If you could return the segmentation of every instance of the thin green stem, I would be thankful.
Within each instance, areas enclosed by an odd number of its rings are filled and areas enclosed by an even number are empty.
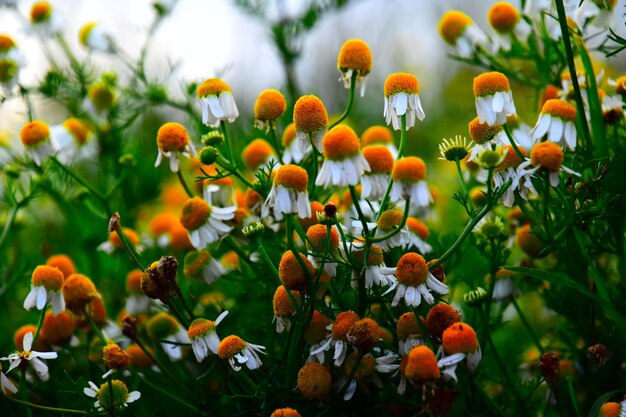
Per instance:
[[[85,310],[83,314],[90,327],[92,330],[100,340],[106,344],[108,343],[107,339],[101,331],[96,325],[93,321],[87,310]]]
[[[191,191],[186,182],[180,169],[178,169],[176,173],[178,179],[181,185],[185,191],[189,198],[193,198],[194,196],[193,192]]]
[[[36,331],[33,337],[32,346],[35,346],[35,344],[39,336],[44,321],[46,310],[47,312],[47,305],[46,305],[41,312]]]
[[[313,134],[309,134],[308,136],[312,147],[312,151],[311,155],[312,161],[312,174],[310,178],[311,179],[311,183],[309,187],[309,195],[311,200],[314,200],[316,192],[316,186],[317,188],[316,182],[318,174],[319,166],[319,156],[320,154],[317,148],[313,142],[312,135]]]
[[[236,171],[237,169],[237,165],[234,160],[234,156],[231,145],[226,124],[227,123],[224,120],[220,121],[220,127],[224,138],[224,142],[225,142],[228,154],[228,159],[230,163],[234,168]]]
[[[16,403],[29,407],[36,409],[66,414],[85,415],[89,415],[89,413],[85,411],[81,410],[72,409],[56,407],[45,406],[25,401],[9,396],[3,396],[6,398]]]
[[[145,346],[138,338],[132,339],[137,345],[156,366],[173,382],[175,386],[179,387],[183,390],[189,395],[193,394],[186,387],[186,386],[181,384],[172,373],[160,364],[160,363],[156,358]]]
[[[350,87],[348,103],[346,108],[340,117],[333,123],[328,128],[331,129],[343,121],[349,114],[353,105],[355,94],[356,87],[357,71],[353,71],[350,81]]]
[[[138,255],[133,245],[129,241],[124,233],[120,223],[118,222],[116,226],[115,230],[121,242],[125,249],[128,253],[130,257],[142,272],[146,269],[139,259]]]
[[[377,212],[376,220],[378,220],[380,216],[387,208],[389,201],[391,190],[394,182],[392,176],[390,176],[385,193],[381,202],[380,208],[378,214]],[[398,150],[398,154],[396,160],[398,160],[402,157],[405,145],[406,139],[406,114],[401,116],[401,134],[400,145]]]
[[[515,298],[516,297],[511,297],[510,300],[518,314],[519,317],[534,343],[541,354],[544,350],[539,339],[537,335],[532,328],[519,304]]]
[[[405,206],[403,216],[400,223],[394,230],[387,234],[379,237],[374,237],[366,239],[368,243],[375,243],[382,242],[394,236],[402,231],[406,223],[410,209],[410,197],[406,197]]]
[[[517,145],[507,124],[503,123],[503,128],[510,143],[514,150],[517,154],[520,159],[521,162],[525,161],[526,157]]]
[[[257,244],[259,251],[259,253],[261,257],[270,268],[270,271],[271,269],[273,275],[278,279],[278,280],[280,284],[280,277],[279,273],[277,269],[271,260],[269,256],[266,251],[261,239],[259,237],[257,240]],[[296,300],[291,300],[294,301]]]

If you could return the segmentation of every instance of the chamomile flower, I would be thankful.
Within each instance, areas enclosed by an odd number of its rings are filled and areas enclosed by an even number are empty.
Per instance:
[[[575,150],[577,138],[575,122],[577,113],[576,108],[564,100],[556,99],[552,99],[545,102],[542,109],[536,125],[531,132],[533,139],[537,142],[547,135],[548,140],[563,147],[568,147],[571,151]]]
[[[297,307],[299,304],[301,299],[299,291],[291,291],[292,299],[284,286],[282,285],[276,288],[273,298],[273,305],[274,315],[276,322],[276,332],[281,333],[285,330],[289,330],[291,327],[291,318],[295,316]]]
[[[322,145],[323,149],[324,161],[316,179],[315,184],[319,186],[328,187],[332,185],[341,187],[358,184],[361,176],[370,169],[369,164],[360,151],[360,142],[354,131],[346,125],[339,124],[327,132],[323,139]]]
[[[78,316],[83,317],[89,304],[95,299],[101,297],[93,283],[87,276],[77,273],[73,273],[63,281],[62,290],[64,301],[65,299],[66,309]]]
[[[195,319],[189,326],[187,333],[189,339],[195,356],[198,362],[202,362],[207,357],[209,352],[217,355],[220,341],[215,329],[228,313],[228,311],[223,311],[216,319],[215,321],[199,318]]]
[[[449,304],[443,303],[438,303],[429,310],[425,323],[425,327],[430,334],[436,341],[440,341],[445,330],[455,323],[460,322],[462,318],[457,310]]]
[[[605,122],[610,125],[612,124],[616,124],[623,120],[625,115],[624,110],[624,102],[621,96],[617,95],[610,96],[606,94],[602,99],[601,104]]]
[[[444,138],[442,143],[439,146],[440,156],[441,154],[440,160],[445,160],[453,162],[463,160],[470,152],[474,144],[468,142],[466,137],[459,135],[455,135],[455,139],[448,139]]]
[[[514,104],[508,78],[503,74],[495,71],[481,74],[473,79],[473,90],[475,97],[476,110],[480,123],[487,123],[489,126],[505,124],[507,116],[516,114],[515,104]]]
[[[140,313],[146,313],[151,305],[150,298],[145,295],[141,288],[141,279],[143,271],[136,269],[129,272],[126,277],[126,286],[127,296],[125,304],[125,310],[129,315],[134,316]]]
[[[361,97],[364,95],[367,82],[367,76],[370,72],[372,67],[372,56],[369,46],[361,40],[357,39],[350,39],[343,44],[339,53],[337,63],[338,68],[341,73],[341,77],[338,81],[342,81],[345,88],[349,89],[353,73],[355,76],[356,87],[359,88]]]
[[[363,265],[363,278],[361,276],[361,270],[353,270],[352,279],[352,287],[357,288],[359,279],[365,279],[365,286],[367,290],[375,286],[385,286],[394,285],[396,282],[392,272],[386,273],[382,271],[389,271],[385,266],[383,252],[379,246],[371,245],[367,258],[364,259],[365,253],[365,245],[363,240],[356,240],[350,244],[351,255],[356,259],[358,265]]]
[[[529,176],[541,169],[548,172],[550,184],[555,188],[559,183],[559,173],[563,171],[571,175],[580,176],[580,174],[562,165],[564,157],[562,148],[554,143],[548,141],[536,144],[532,149],[530,155],[530,159],[520,164],[517,169],[519,175],[523,176],[524,184],[529,187],[528,182],[533,187]],[[532,192],[536,194],[536,190],[532,187]]]
[[[510,130],[513,138],[518,147],[522,148],[526,151],[529,152],[532,147],[533,143],[532,137],[531,135],[532,129],[529,125],[525,123],[516,115],[507,116],[507,121],[506,123]]]
[[[199,250],[205,249],[207,245],[217,241],[226,234],[232,230],[232,227],[223,222],[233,219],[236,207],[232,206],[228,207],[216,207],[211,205],[201,198],[197,197],[193,197],[184,204],[180,220],[182,225],[187,231],[190,241],[195,248]]]
[[[74,339],[74,333],[77,324],[75,319],[68,311],[63,311],[56,315],[55,317],[51,311],[47,311],[44,317],[40,333],[40,337],[43,337],[50,346],[63,346]]]
[[[600,29],[608,29],[612,24],[614,11],[617,4],[617,0],[588,0],[581,3],[580,6],[576,10],[574,15],[577,23],[582,27],[590,25]]]
[[[23,360],[27,360],[40,379],[45,382],[49,379],[48,367],[42,359],[56,359],[59,355],[55,352],[40,352],[31,350],[32,348],[34,338],[33,333],[29,331],[24,335],[23,342],[23,348],[21,352],[9,354],[7,357],[0,358],[0,360],[8,360],[10,363],[7,373],[16,368],[21,364]]]
[[[432,248],[426,241],[428,238],[430,233],[428,227],[418,219],[413,217],[408,217],[406,221],[406,228],[408,232],[407,241],[405,249],[415,248],[423,255],[431,252]]]
[[[521,17],[518,10],[510,4],[506,2],[498,2],[489,9],[488,18],[490,24],[496,32],[494,40],[494,53],[496,53],[501,49],[505,51],[510,51],[513,41],[520,40],[525,42],[528,38],[532,30],[531,26]]]
[[[119,370],[127,368],[130,364],[131,358],[120,346],[115,343],[108,343],[102,350],[102,355],[103,361],[109,369],[101,378],[105,379]]]
[[[21,130],[20,134],[20,138],[23,145],[28,154],[39,167],[42,164],[43,160],[48,157],[56,155],[57,149],[51,139],[51,133],[47,124],[41,121],[35,120],[24,125]]]
[[[425,118],[425,114],[423,110],[419,96],[420,91],[418,81],[414,75],[406,73],[395,73],[388,76],[384,85],[384,116],[388,125],[391,124],[395,130],[400,130],[401,126],[401,117],[406,115],[406,128],[409,129],[415,125],[415,117],[421,121]]]
[[[392,155],[395,160],[396,156],[397,158],[398,150],[394,143],[394,140],[392,132],[388,127],[384,126],[376,126],[372,126],[368,128],[362,133],[361,137],[362,147],[364,148],[371,145],[382,145],[388,148]]]
[[[64,274],[57,268],[45,265],[41,265],[36,267],[32,274],[31,281],[31,289],[24,302],[24,309],[31,310],[36,307],[38,310],[42,310],[49,303],[52,307],[53,314],[56,315],[65,309],[65,302],[61,290],[64,280]]]
[[[226,271],[220,262],[216,259],[206,250],[189,251],[184,259],[184,266],[183,270],[185,274],[190,277],[202,278],[207,284],[211,284],[226,273]]]
[[[422,330],[422,327],[419,325],[413,312],[406,312],[400,316],[396,325],[396,330],[398,338],[399,348],[398,352],[403,356],[407,355],[415,346],[426,345],[426,339]],[[425,319],[419,318],[423,321]]]
[[[2,367],[0,363],[0,388],[6,396],[9,393],[13,394],[17,394],[18,389],[12,381],[2,372]]]
[[[267,132],[276,125],[276,120],[283,115],[286,109],[286,102],[282,93],[274,89],[268,89],[261,92],[257,98],[254,107],[254,126]]]
[[[354,396],[359,382],[363,383],[369,381],[373,382],[375,386],[382,390],[383,384],[378,374],[391,373],[397,370],[401,366],[397,363],[399,358],[395,354],[391,353],[376,358],[369,353],[361,356],[356,352],[352,352],[346,359],[343,368],[344,375],[338,378],[335,382],[335,388],[340,389],[347,383],[349,383],[343,395],[344,401],[348,401]],[[351,376],[352,379],[348,381]]]
[[[258,137],[248,144],[242,151],[242,158],[247,168],[254,173],[269,163],[273,163],[276,169],[280,164],[272,146],[265,140]]]
[[[241,369],[241,365],[245,365],[248,369],[253,370],[260,368],[262,366],[262,362],[259,356],[261,354],[265,354],[265,347],[247,342],[235,335],[231,335],[221,341],[218,348],[217,354],[220,359],[228,360],[229,363],[233,370],[238,371]]]
[[[370,168],[368,172],[365,172],[361,178],[362,189],[361,193],[362,199],[368,199],[379,200],[384,196],[386,189],[394,163],[394,158],[392,153],[385,145],[368,145],[363,148],[362,153]]]
[[[99,388],[95,383],[88,381],[89,386],[83,389],[83,393],[87,396],[96,399],[94,406],[100,413],[106,410],[121,410],[128,406],[128,404],[137,400],[141,397],[141,393],[138,391],[129,392],[124,382],[117,380],[113,380],[102,383]]]
[[[63,123],[56,125],[50,127],[51,140],[58,151],[58,157],[61,162],[69,164],[80,159],[89,159],[95,156],[98,151],[98,146],[87,124],[80,120],[75,118],[68,118]]]
[[[324,254],[327,253],[332,256],[339,246],[339,232],[335,226],[330,227],[330,228],[323,224],[316,224],[308,228],[306,235],[308,239],[307,244],[308,249],[320,254]],[[317,255],[309,255],[309,259],[314,266],[321,265],[323,264],[323,271],[331,278],[336,276],[336,262]]]
[[[117,250],[124,250],[125,246],[119,236],[116,230],[110,232],[107,240],[98,246],[97,249],[106,253],[109,255],[113,254]],[[126,239],[132,246],[136,248],[138,252],[142,252],[143,248],[140,244],[140,240],[139,236],[133,229],[124,227],[122,231]]]
[[[478,116],[468,123],[469,133],[474,145],[469,154],[467,162],[475,160],[479,153],[492,150],[492,146],[502,146],[508,144],[508,139],[502,125],[490,125],[486,123],[481,123]]]
[[[324,343],[320,343],[316,349],[310,351],[310,355],[315,357],[325,351],[332,350],[334,366],[338,367],[342,365],[346,357],[348,351],[349,345],[347,334],[354,324],[360,320],[360,317],[355,313],[351,311],[345,311],[338,314],[333,324],[328,327],[328,330],[331,330]]]
[[[419,207],[426,207],[432,202],[432,198],[426,182],[427,169],[425,163],[421,158],[411,156],[401,158],[394,163],[392,174],[393,183],[390,195],[391,201],[396,202],[402,198],[406,199],[410,197],[412,205]]]
[[[420,384],[425,384],[437,381],[441,376],[439,366],[434,352],[427,346],[416,346],[410,350],[406,364],[405,372],[405,376],[409,381]]]
[[[441,295],[445,295],[449,292],[448,288],[444,283],[439,281],[429,270],[424,258],[420,254],[410,252],[403,255],[395,268],[383,268],[383,274],[393,274],[397,280],[395,284],[391,286],[385,294],[389,293],[395,290],[395,295],[391,306],[397,306],[402,299],[407,306],[418,307],[423,298],[428,304],[433,304],[435,299],[431,293],[431,291]]]
[[[380,238],[395,233],[391,236],[379,242],[378,245],[384,250],[388,250],[392,248],[407,246],[408,242],[408,231],[406,225],[402,226],[403,214],[400,210],[391,209],[383,212],[375,223],[376,231],[375,237]],[[395,230],[401,227],[399,233]]]
[[[300,261],[297,259],[293,251],[289,250],[282,255],[278,268],[279,278],[284,286],[292,291],[299,291],[307,289],[308,279],[315,277],[315,268],[305,255],[298,253]],[[303,268],[303,265],[306,269],[306,272]]]
[[[182,359],[182,344],[189,344],[190,342],[187,332],[178,322],[173,316],[165,312],[159,312],[146,321],[146,328],[148,336],[156,343],[160,344],[163,350],[173,362]]]
[[[501,197],[503,204],[507,207],[512,207],[514,203],[514,191],[517,190],[521,178],[517,170],[518,166],[523,162],[511,145],[506,145],[504,148],[504,159],[497,167],[493,169],[493,180],[496,188],[500,188],[510,179],[513,181]],[[529,195],[523,193],[522,197],[527,200]],[[525,156],[528,154],[522,149],[519,150]]]
[[[460,57],[469,58],[475,55],[480,47],[484,49],[488,40],[487,36],[482,32],[469,16],[459,11],[454,10],[446,12],[439,22],[439,32],[442,38],[451,46],[455,46]]]
[[[269,213],[269,209],[273,208],[274,217],[278,220],[282,219],[284,214],[297,213],[300,218],[304,218],[311,217],[311,209],[307,190],[308,180],[308,174],[306,170],[296,165],[288,164],[280,167],[277,172],[274,178],[274,183],[262,208],[262,217],[264,217]]]
[[[467,365],[470,372],[474,373],[482,357],[481,351],[475,331],[467,323],[457,322],[446,329],[442,335],[442,347],[446,354],[452,357],[449,357],[450,365],[453,365],[452,355],[456,355],[462,359],[467,357]],[[456,380],[456,376],[452,377]]]
[[[179,123],[169,122],[161,126],[157,133],[158,156],[154,166],[157,167],[161,164],[163,157],[169,158],[170,171],[178,173],[179,167],[178,155],[181,154],[189,158],[195,156],[196,152],[195,148],[189,137],[186,128]]]
[[[293,163],[297,164],[301,162],[311,149],[309,146],[308,152],[303,152],[300,142],[297,138],[295,127],[295,123],[290,123],[283,132],[282,137],[283,154],[282,157],[283,161],[288,164]]]
[[[519,288],[516,284],[514,279],[515,277],[515,273],[509,270],[505,269],[501,269],[496,272],[495,276],[496,280],[494,287],[493,296],[493,301],[504,301],[508,300],[512,297],[518,297],[521,292]],[[489,276],[486,277],[490,278]]]
[[[312,315],[305,328],[303,335],[304,342],[309,346],[309,355],[306,362],[316,362],[325,363],[325,351],[322,347],[326,345],[327,343],[328,330],[332,324],[332,320],[317,310],[314,310]]]
[[[87,94],[82,105],[83,109],[96,121],[100,124],[105,125],[108,123],[108,116],[110,111],[117,105],[118,95],[112,80],[108,79],[104,79],[93,83],[88,87]]]
[[[330,393],[332,386],[332,377],[330,372],[326,366],[320,363],[314,362],[305,364],[299,371],[297,378],[297,390],[306,398],[320,400],[326,398]]]
[[[196,91],[196,94],[201,106],[202,114],[202,121],[205,125],[213,127],[219,127],[221,121],[227,121],[231,123],[239,116],[239,113],[231,89],[224,81],[216,78],[209,78],[199,85]]]
[[[626,417],[626,400],[624,400],[619,403],[615,402],[607,402],[602,405],[597,416],[602,417]]]
[[[293,119],[296,135],[296,140],[299,147],[299,153],[305,155],[309,153],[313,147],[320,152],[322,145],[322,140],[328,127],[328,116],[327,111],[322,101],[317,97],[313,95],[306,95],[299,98],[294,105],[293,115]]]
[[[95,51],[109,53],[114,51],[114,44],[110,35],[100,23],[93,21],[85,24],[80,28],[78,36],[80,44],[89,49]]]
[[[614,88],[616,94],[621,95],[622,97],[626,96],[626,76],[621,76],[616,79],[609,79],[608,81],[608,85]]]
[[[180,222],[179,216],[170,212],[161,212],[153,217],[148,226],[150,235],[156,245],[160,248],[166,248],[170,247],[176,251],[192,249],[186,230]]]
[[[29,14],[31,23],[37,34],[42,37],[52,36],[60,33],[62,28],[63,23],[60,14],[54,12],[50,3],[46,1],[38,1],[33,4]]]

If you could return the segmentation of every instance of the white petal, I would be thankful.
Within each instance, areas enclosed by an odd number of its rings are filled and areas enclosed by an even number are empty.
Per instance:
[[[141,397],[141,393],[138,391],[133,391],[131,392],[130,392],[127,398],[126,403],[131,403],[137,400]]]
[[[23,350],[26,351],[31,351],[32,347],[33,340],[34,336],[32,332],[28,332],[23,338]]]

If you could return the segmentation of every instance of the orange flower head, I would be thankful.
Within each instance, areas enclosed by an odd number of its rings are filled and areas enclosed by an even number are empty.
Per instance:
[[[426,282],[428,275],[428,268],[424,259],[420,254],[410,252],[402,256],[398,262],[396,269],[396,276],[399,282],[405,285],[416,287]]]
[[[327,367],[320,363],[313,362],[304,365],[299,371],[297,379],[297,386],[300,393],[307,399],[321,399],[326,397],[330,393],[332,382],[331,374]]]
[[[85,309],[92,299],[100,297],[93,283],[89,278],[82,274],[74,273],[67,277],[64,281],[62,287],[62,292],[66,305],[66,309],[79,316],[83,315]]]
[[[296,165],[290,164],[285,164],[279,168],[274,179],[274,184],[278,186],[279,185],[291,190],[295,190],[300,192],[304,192],[307,190],[308,178],[308,174],[306,170]]]
[[[522,161],[517,153],[511,145],[506,145],[503,147],[506,152],[504,159],[500,165],[494,169],[494,172],[502,172],[509,168],[516,168]],[[527,156],[527,152],[522,148],[518,147],[519,151],[525,156]]]
[[[488,20],[492,27],[499,33],[508,33],[512,31],[520,20],[520,15],[517,9],[507,2],[498,2],[492,6],[488,13]]]
[[[396,328],[397,334],[399,339],[403,341],[407,339],[411,336],[415,336],[422,337],[423,333],[421,327],[417,321],[413,312],[406,312],[400,316],[396,324]],[[420,320],[424,323],[424,319],[420,316]]]
[[[141,285],[141,278],[143,273],[144,272],[138,269],[134,269],[129,272],[126,277],[126,289],[128,294],[142,294]]]
[[[363,148],[362,152],[370,167],[370,174],[388,174],[392,171],[394,163],[394,159],[390,150],[385,145],[368,145]]]
[[[36,120],[25,124],[22,128],[20,132],[20,137],[22,144],[26,147],[33,147],[49,139],[50,135],[50,131],[48,125],[44,122]]]
[[[239,337],[235,335],[230,335],[222,340],[219,345],[218,350],[218,357],[221,359],[229,359],[240,353],[244,350],[246,346],[246,342]]]
[[[313,245],[315,250],[320,253],[325,253],[327,242],[329,250],[334,250],[338,248],[339,244],[339,234],[336,228],[331,227],[329,231],[326,225],[321,224],[311,225],[307,231],[306,235]]]
[[[494,71],[494,72],[483,73],[474,78],[473,85],[473,90],[475,97],[480,97],[489,96],[499,92],[510,91],[510,84],[508,78],[502,73]]]
[[[365,146],[382,144],[382,145],[393,144],[394,142],[391,130],[388,127],[380,125],[370,127],[363,132],[361,138],[362,144],[365,148]]]
[[[208,219],[211,213],[211,208],[209,204],[201,198],[197,197],[193,197],[186,201],[183,207],[180,219],[181,224],[188,230],[195,230],[202,226]]]
[[[215,321],[209,320],[202,318],[196,318],[189,326],[187,334],[190,340],[194,340],[203,337],[211,332],[215,330],[216,325]]]
[[[338,69],[342,72],[346,72],[350,70],[356,71],[359,76],[366,76],[371,71],[372,65],[372,55],[369,46],[361,40],[357,39],[350,39],[343,44],[339,53],[337,63]]]
[[[478,144],[482,144],[487,142],[493,139],[496,135],[502,131],[503,127],[502,125],[489,125],[485,122],[480,124],[478,116],[468,123],[468,128],[470,136],[474,142]]]
[[[301,417],[301,414],[299,413],[295,410],[291,408],[280,408],[282,409],[277,409],[272,413],[270,417]]]
[[[530,225],[526,224],[518,228],[516,232],[516,243],[529,257],[534,258],[538,258],[541,256],[541,252],[543,248],[543,245],[536,235],[533,233]]]
[[[4,54],[16,46],[16,45],[13,39],[9,36],[5,34],[0,34],[0,54]]]
[[[266,122],[275,120],[282,116],[286,109],[286,102],[282,93],[274,89],[268,89],[261,92],[257,98],[254,107],[254,119],[261,121]]]
[[[439,23],[439,32],[444,41],[453,46],[456,45],[457,40],[463,33],[467,27],[473,23],[472,19],[467,14],[455,10],[445,12]]]
[[[320,342],[325,339],[328,333],[327,326],[333,321],[323,314],[316,310],[314,310],[313,314],[310,320],[305,329],[304,334],[304,342],[311,346],[316,344]]]
[[[365,318],[354,323],[348,332],[347,337],[348,339],[357,350],[362,353],[367,353],[376,345],[380,342],[379,333],[379,326],[373,319]]]
[[[347,125],[340,124],[327,132],[322,141],[323,153],[325,158],[335,161],[339,161],[348,158],[350,158],[359,153],[360,149],[360,142],[355,132]]]
[[[448,354],[464,353],[467,354],[474,352],[478,349],[478,340],[475,331],[467,323],[458,322],[453,324],[444,331],[442,335],[442,346]]]
[[[300,295],[299,291],[291,291],[296,303],[294,304],[285,287],[281,285],[276,290],[273,299],[273,303],[274,315],[278,317],[289,316],[293,315],[296,311],[297,305],[300,301]]]
[[[599,411],[598,417],[618,417],[620,414],[621,408],[621,404],[616,402],[608,402],[603,404]]]
[[[268,142],[259,138],[254,140],[243,149],[242,154],[242,158],[247,168],[253,171],[255,171],[270,158],[274,154],[274,150]]]
[[[412,217],[408,217],[406,221],[406,225],[409,231],[420,237],[420,239],[424,240],[428,239],[430,233],[428,228],[423,222],[416,218]]]
[[[293,118],[295,126],[295,130],[301,132],[308,134],[316,132],[325,129],[328,124],[328,116],[327,111],[322,101],[317,97],[313,95],[306,95],[299,98],[294,105]]]
[[[51,311],[47,311],[45,315],[40,334],[53,346],[61,346],[69,342],[76,328],[76,322],[72,316],[68,312],[64,311],[59,312],[55,317]]]
[[[532,166],[540,166],[552,172],[558,172],[562,165],[564,157],[562,148],[558,145],[549,141],[537,143],[531,150],[530,154]]]
[[[36,267],[31,276],[31,281],[32,285],[37,286],[42,286],[48,290],[55,291],[55,292],[60,290],[63,284],[64,280],[64,276],[62,272],[58,268],[45,265],[41,265]]]
[[[210,78],[206,80],[201,84],[197,88],[196,93],[198,98],[203,98],[212,95],[216,95],[217,97],[220,93],[227,92],[232,92],[231,88],[223,81],[219,79],[215,78]]]
[[[374,266],[383,265],[384,263],[383,251],[380,247],[375,245],[371,245],[366,261],[366,266]],[[362,265],[363,261],[364,249],[359,248],[352,253],[353,256],[358,263]],[[360,245],[362,244],[362,240],[355,241]]]
[[[30,11],[30,17],[32,23],[42,23],[50,20],[52,13],[52,6],[46,1],[40,1],[33,4]]]
[[[146,325],[147,335],[153,340],[160,340],[176,333],[179,329],[179,324],[173,316],[164,312],[159,312],[147,320]]]
[[[284,130],[282,136],[282,144],[284,148],[285,148],[289,147],[292,142],[296,137],[295,123],[291,122]]]
[[[122,231],[127,240],[135,247],[139,242],[139,236],[133,229],[123,227]],[[118,235],[117,231],[112,231],[109,235],[109,241],[115,248],[123,250],[124,246]]]
[[[566,121],[574,122],[576,118],[577,111],[575,107],[566,101],[559,99],[550,99],[543,104],[541,112],[552,116],[557,117]]]
[[[293,251],[290,250],[284,253],[280,261],[278,270],[281,281],[285,287],[291,290],[302,290],[306,289],[307,283],[307,277],[305,272],[296,258]],[[301,259],[302,263],[308,270],[310,276],[313,277],[315,273],[315,269],[309,260],[303,254],[299,253],[298,255]]]
[[[417,78],[413,75],[408,73],[395,73],[389,75],[386,80],[384,86],[384,93],[385,97],[389,97],[396,94],[400,93],[413,94],[419,94],[420,90]]]
[[[130,365],[136,368],[149,368],[153,363],[149,356],[136,344],[131,344],[125,349],[126,353],[130,356]]]
[[[394,209],[390,209],[383,212],[380,216],[376,223],[377,227],[383,231],[387,232],[391,231],[399,226],[402,222],[403,217],[403,213],[398,210]]]
[[[425,326],[434,339],[440,340],[444,331],[454,324],[461,321],[461,317],[458,311],[453,307],[445,303],[439,303],[431,308],[426,318]]]
[[[27,324],[17,329],[14,334],[13,341],[15,346],[18,351],[24,351],[23,339],[26,334],[30,332],[34,335],[36,332],[37,327],[31,324]],[[34,345],[31,349],[40,350],[48,350],[48,343],[41,331],[40,334]]]
[[[188,133],[184,126],[175,122],[169,122],[162,125],[157,132],[157,139],[156,139],[158,147],[164,152],[183,152],[190,141]]]
[[[239,257],[235,251],[230,251],[226,253],[225,253],[220,260],[220,261],[224,267],[229,268],[238,268],[239,266]]]
[[[69,256],[62,254],[53,255],[48,258],[46,262],[46,265],[57,268],[62,272],[65,278],[72,274],[76,272],[76,269],[73,262]]]
[[[360,320],[359,316],[355,313],[351,311],[346,311],[338,314],[333,325],[332,330],[332,335],[334,339],[338,340],[347,341],[347,334],[354,324]]]
[[[131,358],[124,350],[114,343],[108,343],[103,349],[103,359],[106,364],[109,368],[116,369],[122,369],[126,368],[130,364]]]
[[[79,144],[85,144],[89,135],[91,132],[87,124],[79,119],[75,118],[67,118],[63,123],[64,128],[68,131]]]
[[[539,105],[539,109],[541,109],[545,103],[549,100],[553,99],[557,99],[559,95],[560,89],[559,87],[552,85],[548,85],[545,90],[540,100]]]
[[[435,355],[429,347],[425,346],[416,346],[409,353],[406,365],[405,372],[406,378],[417,383],[423,383],[434,382],[440,378],[440,372]]]

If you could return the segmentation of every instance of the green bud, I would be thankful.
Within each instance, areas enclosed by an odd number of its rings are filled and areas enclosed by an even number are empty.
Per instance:
[[[488,295],[486,291],[481,287],[477,287],[476,290],[471,291],[463,295],[463,299],[468,306],[477,306],[484,302]]]
[[[21,170],[18,165],[13,164],[9,164],[11,165],[7,165],[4,169],[5,174],[11,178],[17,179],[20,175],[21,174]]]
[[[123,166],[129,167],[133,167],[136,165],[136,161],[133,155],[128,153],[121,156],[118,160],[119,164]]]
[[[485,150],[478,154],[476,162],[482,167],[486,169],[493,169],[499,166],[504,160],[505,155],[497,150]]]
[[[209,165],[213,164],[216,160],[218,155],[217,149],[212,146],[207,146],[201,150],[200,155],[200,161],[205,165]]]
[[[242,233],[247,237],[250,237],[261,234],[264,230],[265,228],[264,224],[259,221],[257,221],[246,226],[242,229]]]
[[[202,136],[201,141],[205,146],[211,146],[216,147],[221,145],[224,141],[224,139],[220,131],[216,130],[214,130],[209,132]]]
[[[163,103],[167,98],[167,90],[162,85],[156,84],[152,84],[148,86],[146,93],[148,100],[154,103]]]

